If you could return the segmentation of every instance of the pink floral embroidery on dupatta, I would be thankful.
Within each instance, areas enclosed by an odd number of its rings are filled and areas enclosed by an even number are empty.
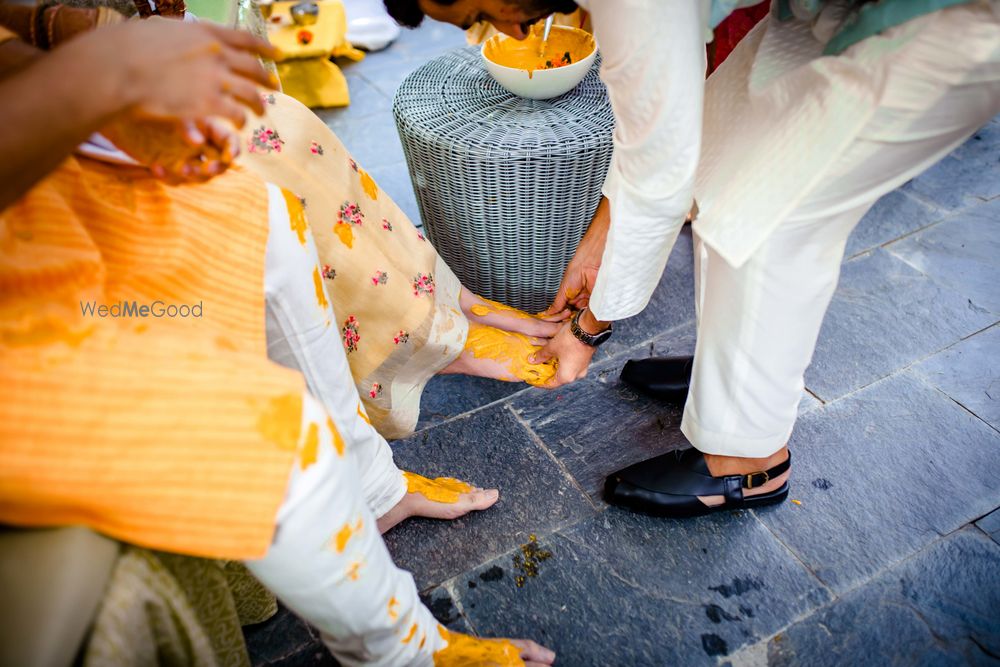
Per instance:
[[[252,153],[265,152],[263,153],[280,152],[285,141],[281,139],[277,130],[262,125],[254,130],[251,138],[248,143],[248,150]]]
[[[342,329],[342,335],[345,347],[349,353],[357,351],[360,338],[358,321],[355,316],[351,315],[346,321]]]

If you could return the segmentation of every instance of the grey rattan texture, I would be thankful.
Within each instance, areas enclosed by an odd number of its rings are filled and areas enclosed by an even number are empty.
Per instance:
[[[578,87],[559,98],[543,101],[528,100],[510,94],[491,78],[481,61],[478,46],[454,50],[427,63],[405,78],[394,99],[394,113],[426,234],[465,285],[480,295],[535,313],[547,307],[558,289],[562,275],[596,209],[612,153],[613,115],[606,91],[597,74],[599,59]]]

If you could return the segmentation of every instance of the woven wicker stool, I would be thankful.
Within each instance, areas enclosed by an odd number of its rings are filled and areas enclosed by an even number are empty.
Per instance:
[[[407,77],[395,94],[394,113],[424,226],[431,242],[466,286],[483,296],[535,313],[547,307],[558,289],[562,275],[598,205],[612,150],[613,113],[603,84],[597,76],[599,60],[577,88],[553,100],[535,101],[511,95],[491,78],[482,64],[478,46],[454,50],[425,64]]]

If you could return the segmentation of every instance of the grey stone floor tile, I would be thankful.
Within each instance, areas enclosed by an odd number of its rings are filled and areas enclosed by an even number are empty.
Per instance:
[[[926,202],[946,210],[957,210],[978,202],[1000,196],[1000,181],[997,177],[997,171],[1000,166],[1000,154],[996,151],[1000,142],[1000,131],[995,123],[989,123],[976,133],[962,146],[903,187],[907,191],[915,194]]]
[[[1000,547],[973,530],[963,530],[941,541],[880,576],[875,580],[789,628],[768,642],[766,658],[769,665],[802,665],[838,667],[842,665],[886,665],[939,667],[966,665],[996,665],[1000,657],[1000,623],[996,614],[1000,608]]]
[[[864,386],[941,349],[993,323],[996,317],[969,301],[967,297],[935,282],[909,265],[881,249],[844,264],[839,285],[825,318],[812,362],[806,373],[806,386],[824,401],[832,400]]]
[[[392,101],[397,89],[406,77],[421,65],[422,61],[413,61],[387,66],[366,68],[358,74]]]
[[[976,132],[962,145],[953,151],[952,156],[962,160],[978,160],[985,171],[995,171],[1000,165],[1000,155],[997,151],[1000,146],[1000,114],[990,122],[986,124]],[[960,181],[957,185],[961,185]]]
[[[336,132],[342,130],[353,121],[363,120],[373,114],[391,111],[391,99],[379,89],[358,74],[353,74],[350,69],[345,69],[351,99],[351,103],[345,107],[316,110],[317,115],[332,129]]]
[[[340,663],[336,661],[322,643],[317,640],[315,643],[298,651],[275,662],[264,663],[260,665],[255,664],[256,667],[338,667]]]
[[[824,582],[837,591],[848,590],[873,574],[1000,505],[1000,435],[913,374],[902,373],[801,417],[789,444],[794,456],[790,497],[802,504],[785,503],[759,516]]]
[[[712,665],[724,655],[773,632],[828,600],[829,594],[751,514],[713,516],[689,521],[666,521],[612,509],[553,535],[538,535],[537,549],[551,552],[551,558],[538,563],[537,576],[526,578],[521,588],[515,584],[520,572],[509,553],[456,580],[454,586],[472,626],[483,636],[529,637],[557,651],[557,664],[581,667],[592,665]]]
[[[914,370],[925,379],[995,428],[1000,430],[1000,326],[995,326],[963,341],[915,366]]]
[[[409,58],[425,57],[437,54],[443,51],[467,45],[464,31],[452,25],[426,18],[417,29],[403,29],[399,37],[390,48],[405,55]]]
[[[404,162],[389,165],[373,167],[370,171],[370,175],[376,182],[393,200],[396,204],[415,226],[421,226],[422,222],[407,168]]]
[[[613,368],[616,378],[624,364],[628,359],[641,359],[657,356],[693,356],[695,348],[695,336],[696,326],[693,319],[644,342],[636,344],[629,348],[616,350],[613,357],[601,351],[607,344],[598,350],[593,359],[589,372],[589,376]],[[602,377],[607,378],[609,374],[605,373]]]
[[[647,459],[668,451],[689,446],[679,429],[681,410],[638,394],[619,380],[623,359],[594,370],[588,378],[550,392],[539,389],[532,389],[514,397],[511,402],[512,407],[564,465],[585,491],[596,501],[600,498],[603,482],[608,474],[633,463]]]
[[[848,239],[845,257],[850,258],[883,245],[922,228],[940,219],[944,214],[900,190],[896,190],[882,197],[863,218]]]
[[[461,613],[452,596],[444,587],[438,586],[420,595],[421,602],[428,607],[437,621],[452,631],[471,634],[472,630],[466,619]]]
[[[314,633],[308,625],[285,607],[280,604],[278,611],[273,617],[262,623],[244,627],[243,631],[249,653],[255,666],[292,664],[284,662],[304,652],[308,652],[318,646],[322,647]],[[329,658],[329,653],[324,650]]]
[[[431,477],[447,476],[462,479],[479,486],[499,488],[501,495],[497,504],[488,511],[475,513],[454,521],[412,519],[386,534],[386,541],[397,565],[413,572],[419,588],[425,590],[506,551],[525,540],[530,533],[541,533],[594,513],[595,509],[575,485],[537,444],[506,407],[495,406],[466,417],[451,421],[393,444],[395,461],[400,468]]]
[[[932,278],[969,298],[974,305],[1000,315],[1000,221],[1000,198],[993,201],[973,206],[941,223],[890,246],[889,251]]]
[[[462,375],[440,375],[434,377],[427,385],[421,399],[420,417],[417,428],[421,430],[445,420],[505,398],[527,388],[526,384],[506,382]]]
[[[615,331],[611,339],[600,348],[596,359],[612,356],[694,319],[694,294],[692,242],[690,226],[685,226],[672,252],[663,275],[647,307],[638,315],[615,323]]]
[[[348,120],[331,128],[360,165],[370,171],[378,167],[397,164],[405,161],[402,147],[391,112],[387,111],[379,111],[368,115]]]
[[[976,522],[976,526],[987,534],[996,542],[1000,545],[1000,507],[989,514],[980,519]]]
[[[804,391],[800,400],[798,411],[799,416],[807,413],[822,407],[823,403],[807,391]]]

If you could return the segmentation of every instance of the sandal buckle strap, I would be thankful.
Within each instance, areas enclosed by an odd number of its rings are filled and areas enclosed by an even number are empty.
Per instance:
[[[743,488],[750,489],[764,485],[771,479],[767,471],[761,471],[744,475],[743,484]]]
[[[790,469],[791,455],[786,460],[767,470],[746,474],[742,476],[742,486],[746,489],[752,489],[763,485],[769,482],[772,478],[776,478]]]

